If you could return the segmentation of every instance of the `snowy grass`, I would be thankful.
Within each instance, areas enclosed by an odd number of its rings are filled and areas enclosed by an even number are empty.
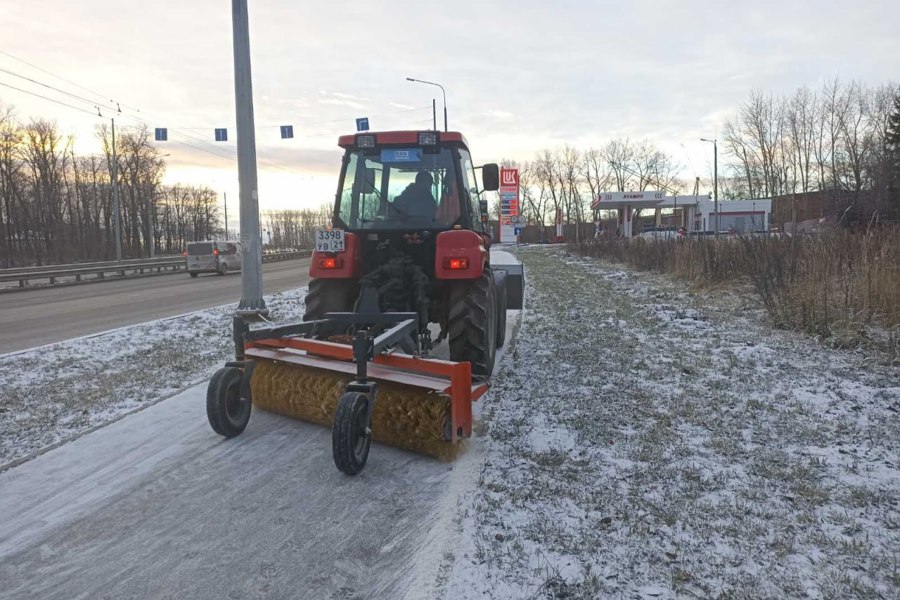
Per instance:
[[[462,507],[462,543],[455,557],[445,557],[445,597],[564,598],[624,597],[629,598],[842,598],[899,597],[900,585],[900,372],[882,356],[827,348],[800,334],[769,329],[754,298],[726,292],[694,292],[663,276],[625,271],[593,260],[532,248],[518,252],[528,271],[527,310],[515,344],[497,377],[483,414],[490,441],[478,485]]]
[[[209,377],[214,370],[233,357],[233,344],[231,340],[233,305],[226,305],[41,347],[33,350],[0,357],[0,467],[115,419],[129,412],[156,402]],[[306,287],[272,295],[265,299],[273,320],[284,322],[301,319]]]

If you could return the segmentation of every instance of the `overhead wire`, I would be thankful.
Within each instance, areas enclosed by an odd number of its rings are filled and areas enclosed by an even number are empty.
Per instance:
[[[22,89],[15,86],[10,85],[6,83],[0,82],[0,85],[20,92],[34,96],[82,112],[95,116],[98,116],[95,112],[60,101],[31,91]]]
[[[97,113],[27,90],[1,82],[0,85],[86,113],[103,118],[102,110],[99,105],[105,104],[107,110],[114,110],[119,117],[154,129],[159,125],[164,123],[165,119],[159,120],[153,115],[143,112],[138,108],[123,104],[114,99],[102,100],[93,100],[1,67],[0,71],[91,105],[97,109]],[[202,128],[164,127],[178,137],[182,137],[197,143],[180,140],[174,141],[187,146],[229,160],[236,160],[236,151],[229,147],[221,147],[203,138],[187,133],[186,129],[198,130]],[[0,49],[1,54],[78,88],[98,98],[107,98],[105,95],[49,71]],[[300,176],[304,174],[279,164],[257,157],[258,162],[273,168]],[[427,109],[432,107],[412,107],[373,115],[368,118],[374,118]],[[312,125],[344,122],[349,120],[345,118],[310,122],[298,123],[297,127],[306,127]],[[141,114],[140,116],[130,115],[123,112],[122,106]],[[329,133],[307,135],[302,137],[317,137],[335,134]],[[160,123],[149,122],[146,118],[155,119]],[[263,125],[262,127],[280,127]]]
[[[0,50],[0,54],[4,55],[30,67],[67,83],[75,87],[91,94],[99,98],[106,98],[106,95],[100,93],[85,87],[75,82],[42,68],[16,56],[6,51]],[[118,107],[127,106],[119,103],[112,99],[106,99],[98,102],[116,104]],[[128,107],[134,110],[139,110],[132,107]]]
[[[8,74],[46,88],[50,89],[91,105],[97,108],[98,102],[83,97],[42,82],[9,70],[0,67],[0,72]]]

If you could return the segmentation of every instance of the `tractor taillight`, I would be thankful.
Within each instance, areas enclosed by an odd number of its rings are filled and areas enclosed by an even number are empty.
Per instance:
[[[334,269],[338,269],[343,267],[343,259],[340,257],[327,257],[319,259],[319,267],[323,269],[329,270]]]
[[[213,250],[213,255],[216,256],[220,255],[219,254],[218,248]]]
[[[186,250],[183,252],[183,256],[186,257],[188,256],[188,252]]]
[[[451,270],[465,270],[469,268],[469,263],[468,258],[451,258],[447,257],[449,258],[444,258],[444,268]]]

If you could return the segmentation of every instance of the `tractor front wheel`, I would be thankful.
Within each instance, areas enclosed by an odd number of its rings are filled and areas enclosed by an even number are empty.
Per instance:
[[[305,301],[305,312],[303,320],[308,321],[321,319],[327,312],[352,312],[358,292],[356,280],[336,279],[312,279],[309,283],[308,291]]]

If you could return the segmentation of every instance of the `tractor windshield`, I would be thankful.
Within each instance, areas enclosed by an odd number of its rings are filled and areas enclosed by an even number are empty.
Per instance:
[[[460,204],[454,153],[450,148],[439,149],[412,147],[408,148],[357,149],[349,153],[342,181],[338,216],[348,229],[449,229],[460,217]]]

